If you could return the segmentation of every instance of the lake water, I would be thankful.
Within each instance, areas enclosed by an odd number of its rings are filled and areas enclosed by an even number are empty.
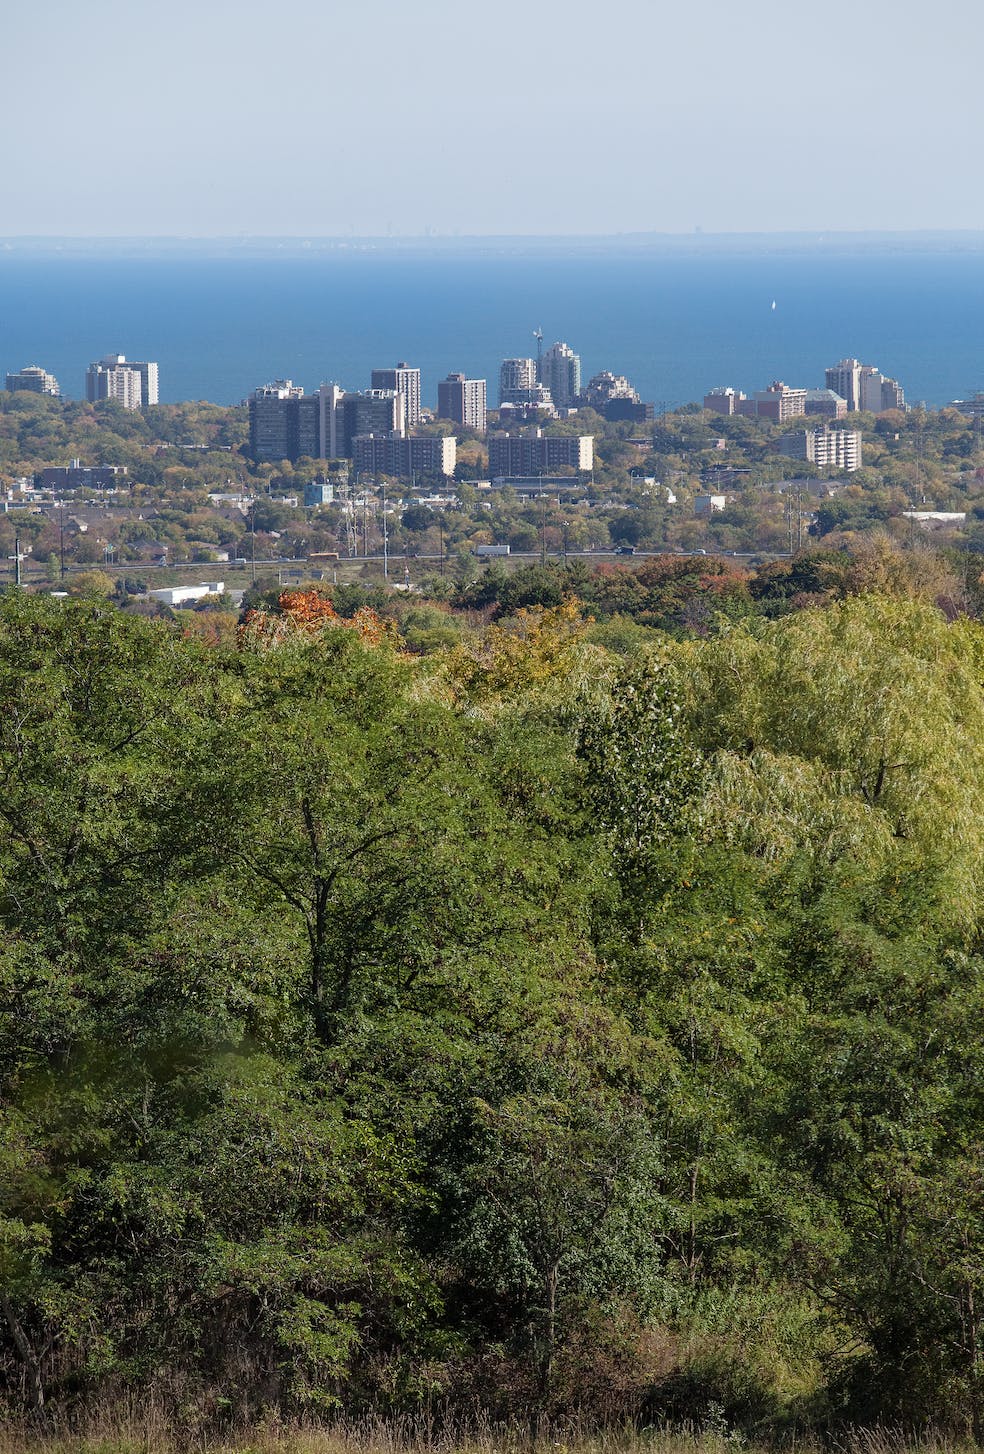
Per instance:
[[[503,255],[367,253],[220,257],[187,252],[176,256],[36,256],[23,249],[0,255],[0,372],[38,362],[56,375],[66,396],[82,397],[86,364],[108,352],[159,360],[161,400],[204,399],[231,404],[274,377],[290,377],[310,389],[329,379],[354,389],[368,387],[370,370],[405,359],[423,369],[423,402],[435,404],[438,380],[453,370],[489,379],[489,405],[496,403],[499,360],[534,353],[533,329],[542,327],[545,344],[564,339],[581,355],[583,380],[602,368],[626,374],[644,398],[673,407],[722,384],[752,392],[779,378],[796,386],[823,387],[825,367],[850,354],[900,380],[911,403],[921,399],[935,407],[984,385],[984,252],[879,252],[876,248],[834,253],[805,247],[777,256],[717,248],[707,256],[597,248],[573,255],[540,246]]]

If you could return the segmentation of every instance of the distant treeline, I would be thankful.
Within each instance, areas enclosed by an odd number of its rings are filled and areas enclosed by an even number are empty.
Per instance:
[[[984,1276],[984,627],[906,579],[858,590],[787,576],[788,592],[815,597],[810,610],[716,614],[711,630],[615,640],[572,598],[509,606],[486,625],[476,596],[469,630],[440,637],[441,610],[402,625],[353,600],[345,616],[313,590],[258,601],[226,646],[98,603],[0,598],[0,1399],[11,1418],[145,1397],[198,1424],[248,1422],[269,1413],[508,1419],[677,1420],[769,1435],[877,1421],[982,1434]]]

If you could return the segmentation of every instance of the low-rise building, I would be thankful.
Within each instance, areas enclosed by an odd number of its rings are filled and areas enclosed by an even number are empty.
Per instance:
[[[172,607],[190,604],[212,595],[223,595],[225,588],[224,581],[213,581],[194,585],[180,586],[151,590],[147,594],[150,598]]]
[[[924,529],[958,528],[965,525],[967,517],[966,512],[920,511],[903,511],[903,517],[910,520]]]
[[[34,483],[37,488],[56,492],[83,489],[106,490],[116,489],[126,483],[127,467],[114,466],[84,467],[75,459],[69,466],[47,467],[34,474]]]
[[[707,517],[717,512],[723,512],[728,504],[725,495],[709,494],[699,494],[694,497],[693,503],[695,516],[702,517]]]
[[[843,482],[838,482],[827,479],[819,479],[802,477],[770,482],[767,486],[768,490],[781,496],[789,494],[805,495],[811,498],[820,499],[834,498],[848,486]]]
[[[816,416],[834,419],[844,418],[848,412],[847,401],[830,389],[806,390],[805,415],[810,416]]]
[[[655,405],[651,402],[618,397],[608,400],[603,406],[601,411],[607,422],[653,422],[655,418]]]
[[[500,476],[491,483],[493,488],[510,488],[520,500],[535,501],[547,498],[557,498],[564,497],[571,501],[585,497],[589,482],[582,477],[537,474],[524,476]]]

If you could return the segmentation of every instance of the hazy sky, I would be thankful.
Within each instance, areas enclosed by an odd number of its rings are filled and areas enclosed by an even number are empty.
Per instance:
[[[840,5],[768,0],[620,0],[504,0],[480,7],[457,0],[267,3],[258,0],[50,1],[33,6],[0,0],[0,62],[6,134],[0,171],[0,235],[454,234],[984,228],[984,192],[977,180],[982,114],[979,74],[984,15],[977,0]]]

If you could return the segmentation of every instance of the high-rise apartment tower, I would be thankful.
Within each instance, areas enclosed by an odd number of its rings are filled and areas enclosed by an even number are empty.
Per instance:
[[[106,399],[115,399],[127,409],[137,409],[158,403],[158,366],[156,362],[128,362],[124,356],[116,354],[107,356],[89,366],[86,375],[86,398],[90,403]]]
[[[904,391],[897,381],[883,376],[876,367],[862,364],[857,358],[847,358],[825,371],[825,385],[846,400],[850,411],[865,410],[876,413],[891,409],[905,409]]]
[[[56,378],[38,365],[24,366],[19,372],[6,374],[6,389],[11,392],[18,391],[34,392],[56,397],[60,396],[60,388]]]
[[[294,461],[302,457],[317,459],[320,453],[320,422],[319,399],[317,395],[305,395],[303,388],[286,378],[258,388],[250,396],[248,401],[251,457],[258,461],[278,462],[283,460]]]
[[[485,379],[469,379],[462,373],[452,373],[438,383],[438,404],[437,413],[439,417],[448,419],[479,432],[485,432],[487,419],[487,391]]]
[[[554,405],[558,410],[576,407],[581,385],[581,360],[566,343],[556,342],[542,354],[539,367],[539,382],[549,390]]]
[[[395,391],[403,394],[405,403],[405,424],[408,429],[413,427],[420,421],[421,403],[421,376],[420,369],[411,367],[405,362],[399,362],[393,369],[373,369],[371,375],[371,390]]]
[[[499,384],[499,403],[524,403],[537,393],[537,371],[536,362],[530,358],[503,359],[500,367]]]

